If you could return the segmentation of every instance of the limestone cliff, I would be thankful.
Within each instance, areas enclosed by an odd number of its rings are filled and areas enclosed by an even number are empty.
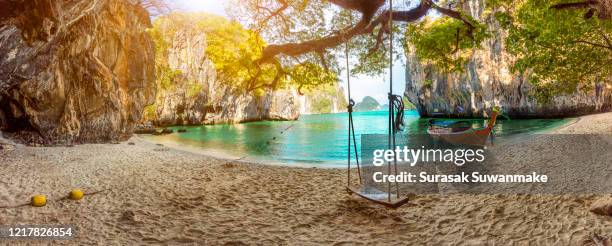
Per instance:
[[[59,144],[114,141],[130,137],[135,123],[139,122],[144,106],[153,102],[155,90],[154,77],[154,46],[146,30],[151,24],[146,10],[125,0],[81,0],[65,1],[43,0],[4,0],[0,12],[0,123],[2,130],[27,140],[45,144]]]
[[[481,50],[475,52],[471,57],[462,73],[445,73],[433,66],[422,61],[412,53],[407,53],[406,88],[405,95],[414,103],[422,116],[483,117],[490,108],[495,105],[501,106],[508,115],[515,118],[564,117],[612,110],[612,88],[601,81],[595,81],[594,89],[590,91],[582,91],[569,95],[556,96],[549,103],[540,103],[532,96],[533,88],[529,82],[528,74],[511,73],[510,68],[515,58],[505,51],[505,39],[507,35],[493,17],[483,13],[485,0],[470,0],[465,3],[464,10],[483,23],[487,23],[492,36],[483,42]]]
[[[300,108],[300,114],[320,114],[333,113],[346,112],[347,108],[347,100],[344,94],[344,89],[336,84],[334,85],[325,85],[320,87],[313,91],[309,91],[304,93],[304,95],[299,96]]]
[[[172,32],[162,31],[161,40],[156,40],[159,54],[157,61],[158,73],[158,89],[156,103],[148,107],[144,115],[144,121],[150,121],[160,126],[229,123],[235,123],[262,120],[296,120],[299,116],[299,107],[296,93],[292,90],[267,90],[261,95],[242,91],[231,87],[217,80],[214,64],[207,56],[206,52],[207,44],[205,33],[176,25],[171,26],[179,29]]]

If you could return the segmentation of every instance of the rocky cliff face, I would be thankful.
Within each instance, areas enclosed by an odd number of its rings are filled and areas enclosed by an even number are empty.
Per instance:
[[[208,58],[205,51],[207,47],[206,36],[203,32],[187,30],[179,30],[171,37],[163,37],[168,45],[167,50],[160,51],[163,56],[158,59],[158,66],[168,66],[164,70],[173,76],[164,75],[159,77],[169,78],[166,82],[158,80],[159,88],[155,105],[151,106],[145,114],[144,121],[150,121],[160,126],[175,125],[234,123],[262,120],[296,120],[299,116],[299,107],[296,93],[290,90],[266,91],[263,96],[258,96],[233,89],[217,80],[214,65]]]
[[[321,86],[315,91],[305,93],[299,96],[300,112],[302,114],[320,114],[333,113],[346,112],[347,108],[347,100],[344,94],[344,89],[338,85],[327,85]]]
[[[499,105],[510,117],[519,118],[563,117],[608,111],[612,110],[612,88],[601,81],[595,81],[596,85],[593,90],[578,92],[571,95],[565,95],[557,96],[548,103],[540,103],[531,95],[533,89],[526,74],[511,73],[509,69],[515,58],[505,52],[504,41],[507,35],[502,30],[494,18],[483,15],[485,0],[471,0],[466,2],[464,7],[465,11],[477,19],[489,25],[489,29],[493,34],[491,38],[483,42],[482,49],[473,54],[463,73],[445,73],[433,66],[420,61],[414,54],[407,54],[406,89],[405,94],[417,108],[421,116],[483,117],[492,106]]]
[[[134,124],[139,122],[144,106],[153,103],[155,93],[154,62],[154,46],[145,29],[151,25],[147,11],[124,0],[83,0],[65,1],[43,0],[3,0],[0,15],[0,121],[3,131],[12,132],[14,136],[28,137],[32,141],[48,144],[59,144],[114,141],[126,138],[131,135]]]
[[[250,94],[237,92],[228,88],[222,89],[216,89],[217,93],[213,93],[213,98],[212,109],[207,115],[205,124],[228,123],[234,123],[267,120],[297,120],[299,117],[299,103],[297,99],[298,93],[292,90],[276,90],[278,91],[267,90],[263,96],[257,96]]]

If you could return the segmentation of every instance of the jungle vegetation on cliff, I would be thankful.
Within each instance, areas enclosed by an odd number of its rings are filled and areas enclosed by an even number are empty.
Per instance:
[[[228,20],[223,17],[207,14],[183,13],[173,13],[156,19],[151,34],[155,41],[159,59],[157,68],[158,80],[162,87],[167,88],[171,86],[173,78],[180,75],[180,71],[172,71],[164,59],[167,55],[169,37],[173,37],[178,30],[188,30],[205,34],[207,43],[206,54],[213,61],[217,74],[217,79],[227,85],[258,94],[262,94],[266,88],[274,89],[285,88],[292,86],[301,88],[334,83],[336,79],[336,74],[315,64],[307,62],[296,64],[285,65],[280,63],[260,63],[263,49],[267,45],[262,37],[255,31],[243,28],[240,23]],[[278,73],[277,70],[283,70],[283,74]]]
[[[612,5],[609,0],[517,0],[485,0],[476,2],[487,6],[479,21],[468,14],[464,1],[447,1],[422,0],[415,3],[396,0],[392,12],[388,0],[339,0],[317,1],[289,0],[240,0],[231,5],[236,18],[260,34],[270,43],[263,48],[261,62],[291,64],[308,62],[338,73],[343,65],[337,60],[343,52],[346,43],[350,43],[351,55],[359,58],[360,64],[356,65],[352,72],[366,74],[380,74],[387,65],[389,34],[394,32],[397,46],[395,52],[399,57],[402,44],[407,49],[414,49],[420,58],[450,72],[464,69],[469,56],[494,32],[482,21],[488,19],[498,21],[508,34],[508,50],[518,58],[513,66],[515,72],[528,73],[536,87],[537,97],[542,98],[592,87],[595,81],[609,81],[612,70],[610,65],[612,50],[610,16]]]
[[[496,18],[503,27],[509,30],[509,35],[507,39],[508,51],[519,57],[514,66],[515,70],[521,72],[530,72],[531,80],[538,90],[537,96],[544,100],[548,100],[553,95],[563,93],[570,93],[577,89],[592,89],[596,82],[609,81],[612,75],[612,23],[605,9],[594,4],[564,8],[558,2],[535,0],[513,1],[506,0],[494,2],[494,6],[500,10],[494,13]],[[576,3],[564,1],[562,3]],[[612,1],[607,3],[612,6]],[[602,5],[606,2],[601,0]]]

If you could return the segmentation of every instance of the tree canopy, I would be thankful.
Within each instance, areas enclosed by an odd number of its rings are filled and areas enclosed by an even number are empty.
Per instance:
[[[208,14],[186,13],[175,13],[156,18],[151,34],[156,44],[157,58],[157,76],[162,88],[170,88],[175,77],[181,75],[181,71],[173,71],[167,63],[167,53],[171,43],[177,32],[190,33],[204,33],[207,41],[206,55],[213,63],[220,81],[237,89],[248,91],[262,92],[266,88],[276,89],[291,86],[306,88],[323,84],[328,84],[335,81],[337,77],[333,71],[324,69],[316,64],[306,62],[298,64],[264,63],[256,62],[261,58],[263,49],[267,44],[257,32],[243,28],[240,23],[218,16]],[[277,73],[280,69],[284,73]]]
[[[444,1],[422,0],[415,5],[407,1],[396,1],[394,10],[390,11],[389,1],[381,0],[321,0],[317,1],[299,0],[252,0],[240,1],[236,0],[231,4],[233,17],[248,25],[252,29],[261,33],[271,44],[265,47],[261,58],[261,62],[269,62],[273,60],[279,60],[284,63],[307,60],[321,65],[325,68],[340,70],[340,65],[334,58],[343,53],[345,42],[350,42],[351,55],[359,59],[359,63],[355,64],[354,72],[370,74],[377,74],[383,71],[388,61],[388,52],[390,33],[402,34],[405,30],[407,23],[421,22],[429,13],[445,16],[454,20],[464,29],[461,34],[473,39],[475,32],[481,32],[479,24],[470,17],[462,12],[460,5]],[[396,35],[394,41],[401,46],[403,35]],[[396,49],[395,56],[401,56],[401,49]],[[393,27],[392,22],[399,23]]]
[[[350,43],[350,54],[359,59],[359,64],[353,64],[353,73],[380,74],[388,64],[388,43],[393,32],[396,48],[395,57],[402,55],[400,47],[406,44],[415,48],[418,56],[434,63],[438,66],[449,71],[460,70],[474,49],[479,49],[484,40],[492,34],[492,30],[482,20],[475,20],[465,10],[465,1],[453,0],[421,0],[416,2],[396,0],[392,12],[388,0],[233,0],[231,10],[234,18],[261,35],[268,43],[262,50],[258,63],[300,64],[305,63],[338,73],[343,65],[335,59],[342,58],[345,43]],[[508,50],[518,58],[513,67],[516,71],[529,72],[539,88],[563,87],[551,93],[568,92],[582,83],[587,85],[597,78],[607,78],[611,76],[610,22],[611,0],[587,0],[583,1],[559,0],[483,0],[486,13],[498,21],[508,34]],[[283,76],[287,75],[286,71],[276,70]]]
[[[532,82],[536,87],[538,97],[546,102],[552,95],[575,92],[576,88],[590,89],[598,82],[609,81],[612,77],[612,22],[607,18],[607,14],[594,9],[597,6],[583,5],[573,2],[555,2],[539,0],[525,0],[521,1],[500,1],[496,3],[501,10],[495,13],[497,19],[508,32],[507,45],[507,50],[518,58],[512,68],[519,72],[528,72]]]

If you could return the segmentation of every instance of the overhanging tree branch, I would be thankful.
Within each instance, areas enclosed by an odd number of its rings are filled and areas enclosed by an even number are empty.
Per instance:
[[[569,3],[562,3],[553,5],[549,8],[554,9],[578,9],[592,7],[597,4],[597,1],[593,0],[590,0],[586,1]]]
[[[269,45],[263,50],[263,54],[260,61],[264,63],[272,62],[276,56],[280,55],[295,56],[313,52],[323,52],[327,49],[336,47],[356,36],[371,34],[377,26],[381,26],[385,31],[388,24],[389,12],[385,10],[374,19],[374,16],[384,4],[385,0],[327,0],[331,3],[345,9],[357,11],[361,13],[361,18],[358,23],[346,29],[329,36],[323,38],[301,42],[296,42],[281,44],[275,44]],[[432,0],[422,0],[419,5],[412,9],[404,11],[393,11],[392,17],[394,21],[403,22],[414,22],[425,16],[432,8],[442,14],[462,21],[468,28],[469,35],[475,27],[471,20],[461,13],[461,12],[435,5]],[[377,42],[381,41],[382,34],[380,31],[377,36]],[[377,43],[376,47],[381,46]]]
[[[471,35],[475,27],[473,23],[464,15],[460,12],[438,6],[434,4],[432,4],[432,8],[433,8],[442,14],[462,21],[468,28],[468,35],[472,36]]]
[[[590,45],[595,47],[604,48],[609,50],[612,51],[612,46],[609,46],[592,42],[591,41],[581,40],[576,40],[575,43],[581,43]]]
[[[262,9],[268,12],[269,14],[266,18],[259,22],[259,24],[260,28],[264,27],[268,21],[277,16],[282,15],[282,11],[283,13],[289,6],[286,0],[279,0],[279,2],[281,5],[277,10],[273,11],[265,7],[261,6],[257,6],[258,9]]]
[[[385,0],[329,0],[327,1],[338,6],[344,9],[350,10],[354,10],[362,13],[364,19],[371,20],[373,16],[379,8],[385,4]]]
[[[590,19],[596,12],[598,18],[603,20],[607,20],[612,19],[612,2],[609,0],[585,0],[585,1],[566,3],[553,4],[550,8],[559,10],[568,9],[588,9],[584,16],[585,19]]]
[[[290,56],[296,56],[312,52],[320,52],[326,49],[336,47],[356,36],[372,33],[375,27],[386,24],[389,17],[388,11],[385,11],[373,20],[371,13],[376,13],[384,1],[378,0],[374,1],[360,0],[328,0],[332,3],[344,8],[360,11],[362,14],[360,21],[355,25],[333,35],[319,39],[296,43],[290,43],[275,45],[269,45],[263,50],[262,62],[269,62],[278,55],[282,54]],[[394,21],[407,22],[412,22],[417,20],[426,15],[433,5],[432,0],[424,0],[416,7],[407,11],[394,11],[392,16]]]

